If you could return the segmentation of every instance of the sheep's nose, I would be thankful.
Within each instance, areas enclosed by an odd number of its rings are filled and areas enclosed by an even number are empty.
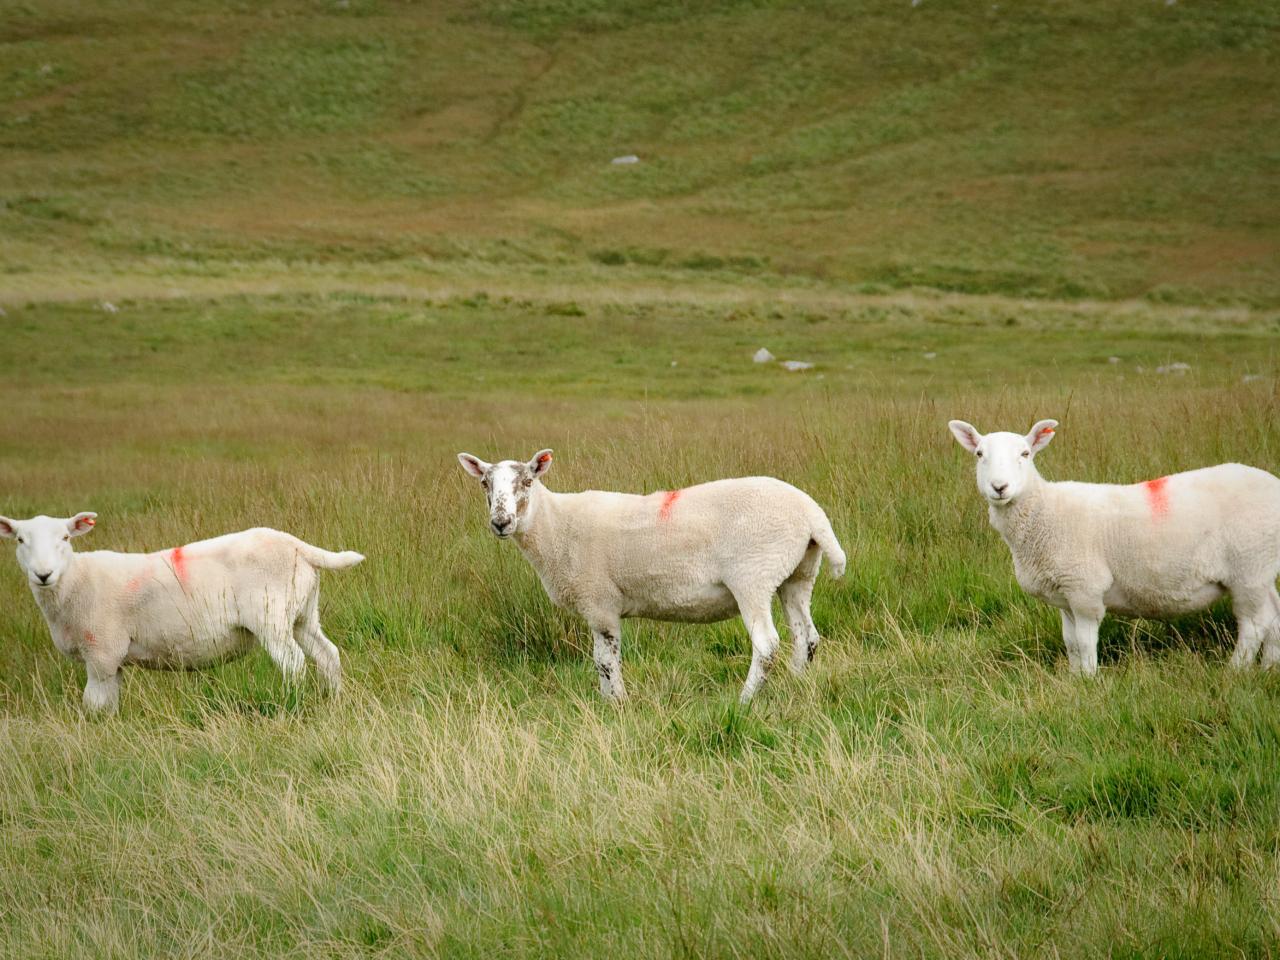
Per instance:
[[[501,520],[491,520],[491,526],[495,533],[501,536],[505,536],[514,525],[514,521],[507,519]]]
[[[992,483],[992,488],[997,495],[1003,495],[1005,491],[1008,487],[1008,483]]]
[[[49,579],[51,575],[51,572],[47,573],[37,573],[36,575],[41,584],[47,584]]]

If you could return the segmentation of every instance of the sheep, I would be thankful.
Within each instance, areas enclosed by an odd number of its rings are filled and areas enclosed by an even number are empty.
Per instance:
[[[256,528],[149,554],[104,551],[74,552],[71,541],[94,530],[97,514],[83,511],[68,519],[39,516],[22,521],[0,517],[0,537],[17,539],[16,557],[59,652],[86,665],[83,703],[87,711],[112,713],[118,708],[120,667],[131,663],[154,668],[191,668],[236,657],[250,650],[256,637],[290,682],[298,680],[304,668],[304,653],[313,659],[326,686],[335,693],[341,685],[340,653],[321,629],[318,617],[318,570],[350,568],[365,558],[356,552],[331,553],[278,530]]]
[[[983,435],[967,422],[953,419],[948,426],[958,442],[976,457],[977,486],[988,502],[989,520],[1011,550],[1017,582],[1030,594],[1059,609],[1070,670],[1092,676],[1097,670],[1098,628],[1106,612],[1159,619],[1199,611],[1229,593],[1238,625],[1238,641],[1230,662],[1239,669],[1252,665],[1261,645],[1264,668],[1280,662],[1280,596],[1275,588],[1280,569],[1280,479],[1263,470],[1231,462],[1127,485],[1045,481],[1037,471],[1033,457],[1052,441],[1058,421],[1039,420],[1025,436],[1005,431]]]
[[[626,698],[620,660],[621,622],[624,617],[707,624],[740,615],[750,635],[753,659],[739,700],[748,702],[764,682],[775,659],[779,638],[770,607],[774,593],[779,596],[793,639],[792,671],[800,674],[816,653],[820,638],[810,615],[810,599],[823,554],[829,559],[833,576],[842,576],[847,561],[823,509],[805,493],[785,482],[767,477],[727,479],[644,496],[612,492],[555,493],[541,483],[552,464],[552,451],[543,449],[527,462],[505,460],[493,465],[465,452],[457,456],[464,470],[479,481],[487,494],[490,528],[499,539],[512,538],[535,569],[551,602],[582,615],[591,631],[601,694],[612,702]]]

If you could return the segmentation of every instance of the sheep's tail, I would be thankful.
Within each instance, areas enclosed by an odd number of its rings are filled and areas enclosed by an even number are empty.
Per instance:
[[[821,507],[813,503],[811,520],[811,537],[817,544],[829,562],[831,575],[835,578],[843,577],[846,567],[846,556],[834,533],[828,517]]]
[[[353,551],[331,552],[307,543],[295,537],[297,552],[313,567],[323,569],[344,569],[355,566],[365,559],[364,555]]]

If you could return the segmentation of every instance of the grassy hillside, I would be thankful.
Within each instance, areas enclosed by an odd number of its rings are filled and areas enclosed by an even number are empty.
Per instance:
[[[0,13],[0,298],[42,297],[72,287],[89,292],[127,276],[225,277],[249,262],[290,287],[354,262],[402,282],[427,287],[457,268],[535,277],[549,269],[609,284],[708,275],[792,286],[835,281],[873,292],[905,286],[1062,298],[1150,297],[1173,301],[1280,303],[1275,263],[1280,252],[1280,11],[1249,0],[1163,2],[790,2],[786,0],[488,0],[474,3],[325,0],[280,3],[3,0]],[[642,163],[615,167],[609,159],[632,152]]]

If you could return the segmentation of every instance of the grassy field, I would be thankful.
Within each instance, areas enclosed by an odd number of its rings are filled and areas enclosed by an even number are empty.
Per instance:
[[[285,687],[264,653],[200,673],[126,672],[119,717],[84,718],[81,668],[57,655],[16,564],[0,556],[0,957],[1246,957],[1280,955],[1280,676],[1226,670],[1235,627],[1225,606],[1173,623],[1107,621],[1095,680],[1068,675],[1055,612],[1023,596],[946,420],[1020,430],[1047,416],[1063,425],[1039,463],[1047,477],[1130,482],[1229,459],[1280,470],[1280,158],[1275,11],[1255,3],[793,3],[782,0],[492,0],[477,3],[0,1],[0,514],[100,514],[84,549],[152,550],[263,523],[369,560],[322,582],[322,620],[343,654],[348,683],[340,699]],[[729,475],[774,474],[805,488],[826,507],[851,561],[844,580],[819,577],[813,612],[826,640],[805,679],[779,670],[749,710],[735,704],[751,653],[740,622],[701,627],[628,622],[622,646],[628,705],[600,703],[586,629],[551,606],[518,550],[488,533],[482,497],[453,456],[522,457],[553,446],[552,488],[654,491]],[[816,365],[802,374],[750,362],[758,347]]]

